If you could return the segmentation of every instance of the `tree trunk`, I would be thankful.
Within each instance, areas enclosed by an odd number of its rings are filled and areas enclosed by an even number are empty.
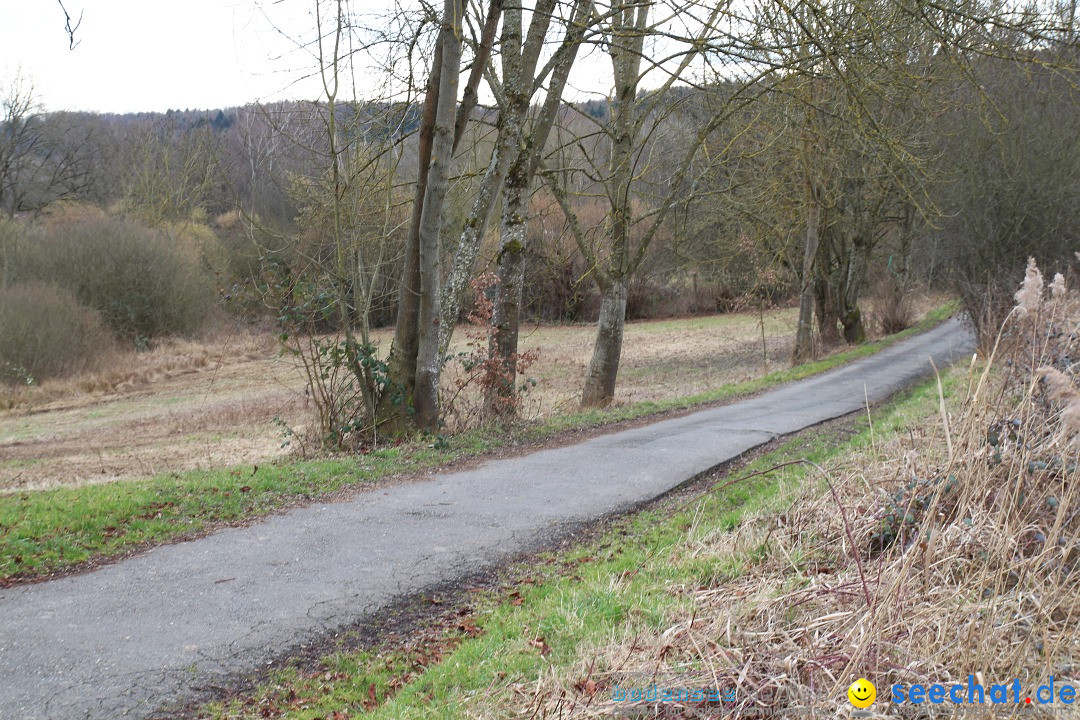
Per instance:
[[[524,138],[524,126],[529,105],[530,85],[535,86],[534,76],[544,24],[539,24],[535,15],[525,47],[523,63],[505,63],[504,89],[510,106],[518,111],[519,132],[516,150],[503,187],[503,213],[500,231],[500,248],[497,260],[497,282],[492,322],[491,357],[501,368],[501,376],[496,386],[487,389],[486,403],[488,410],[498,413],[511,413],[517,410],[513,399],[517,382],[516,371],[524,279],[528,213],[528,192],[540,164],[541,156],[556,117],[569,73],[574,64],[584,29],[584,21],[590,3],[586,0],[578,0],[567,34],[553,61],[547,95],[528,138]],[[548,2],[540,11],[550,13],[554,5]]]
[[[470,280],[486,227],[505,177],[507,168],[517,155],[524,121],[529,105],[529,94],[523,94],[522,89],[525,80],[522,76],[521,51],[522,14],[520,5],[512,5],[504,11],[502,42],[504,88],[507,98],[505,105],[500,109],[497,122],[497,135],[491,158],[470,213],[465,223],[441,300],[440,358],[445,357],[461,308],[462,295]]]
[[[802,277],[800,297],[800,306],[798,318],[793,363],[798,364],[808,361],[814,357],[813,332],[814,290],[815,262],[817,257],[819,242],[820,207],[814,196],[809,180],[806,180],[808,206],[807,211],[807,222],[802,270]]]
[[[625,277],[613,277],[602,291],[600,312],[593,353],[587,373],[583,391],[581,404],[583,408],[607,406],[613,401],[620,359],[625,323],[625,316],[628,290]]]
[[[420,293],[419,302],[419,335],[416,366],[416,381],[414,393],[417,426],[432,431],[438,428],[439,418],[438,387],[441,364],[439,354],[440,326],[440,230],[443,203],[448,189],[449,167],[452,159],[462,44],[462,26],[463,4],[460,0],[444,0],[442,36],[442,65],[440,74],[436,118],[433,135],[431,160],[420,225],[419,246]]]
[[[633,157],[639,126],[637,95],[640,78],[640,65],[650,3],[637,4],[627,3],[621,6],[608,50],[612,63],[615,96],[611,108],[612,124],[609,179],[606,184],[611,205],[609,234],[611,251],[606,272],[598,268],[594,272],[601,294],[601,307],[593,354],[583,388],[581,406],[586,407],[606,406],[613,400],[621,352],[629,280],[634,269],[630,256],[630,229],[633,223],[631,187],[633,180]]]
[[[871,227],[852,243],[845,269],[841,297],[843,305],[840,316],[844,340],[850,344],[858,344],[866,341],[865,328],[858,302],[865,280],[871,250],[873,246],[873,228]]]
[[[444,27],[436,42],[431,73],[428,80],[420,125],[418,147],[418,176],[408,236],[406,240],[403,271],[399,294],[394,340],[388,361],[391,392],[384,392],[380,398],[379,417],[390,419],[390,431],[403,431],[408,425],[405,412],[392,412],[394,403],[402,401],[416,403],[416,384],[420,351],[422,279],[421,264],[421,231],[428,192],[428,179],[431,169],[436,121],[442,99],[458,107],[454,119],[445,118],[439,122],[452,124],[450,147],[436,159],[445,166],[449,164],[463,135],[471,113],[477,102],[476,90],[489,56],[502,7],[501,0],[492,0],[479,46],[461,104],[456,99],[457,78],[454,79],[454,98],[443,98],[440,94],[444,88],[443,47],[448,42],[456,46],[452,50],[460,67],[461,48],[460,15],[463,3],[453,2],[453,15],[445,15],[452,3],[444,3]],[[446,23],[456,23],[455,31],[447,35]],[[434,383],[437,401],[438,372],[433,380],[429,379],[428,384]],[[438,261],[436,257],[435,264],[438,276]]]
[[[514,410],[513,400],[516,383],[516,358],[518,347],[525,260],[524,253],[527,234],[527,213],[524,181],[526,154],[522,152],[515,161],[504,187],[504,209],[500,232],[501,240],[497,263],[498,284],[492,321],[493,329],[491,353],[501,370],[497,386],[487,388],[487,407],[499,414]]]
[[[843,328],[843,336],[845,341],[850,344],[860,344],[866,341],[866,333],[860,310],[857,304],[848,310],[847,310],[841,320]]]
[[[421,289],[419,247],[419,231],[426,193],[439,94],[442,63],[442,37],[436,45],[431,74],[428,81],[420,125],[418,145],[418,176],[414,196],[409,234],[406,239],[404,251],[404,264],[400,286],[394,338],[388,361],[390,382],[399,387],[381,395],[378,412],[381,417],[390,419],[389,430],[403,431],[408,423],[404,411],[394,412],[393,402],[408,402],[414,397],[419,333],[419,304]]]
[[[500,128],[499,138],[470,213],[458,242],[452,266],[442,293],[440,305],[439,356],[444,357],[452,337],[456,322],[461,310],[462,295],[470,280],[484,234],[508,165],[507,158],[511,153],[511,140],[516,140],[520,134],[520,130]]]
[[[822,347],[826,347],[839,342],[840,336],[838,325],[841,313],[834,292],[832,281],[820,268],[813,281],[814,289],[815,311],[817,319],[819,340]],[[819,255],[819,264],[825,264]]]

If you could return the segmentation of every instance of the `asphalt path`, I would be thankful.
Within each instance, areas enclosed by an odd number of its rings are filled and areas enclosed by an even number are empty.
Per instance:
[[[555,538],[583,522],[630,509],[655,498],[760,444],[879,402],[932,371],[930,358],[940,367],[973,351],[973,336],[958,320],[954,320],[851,364],[739,402],[510,459],[493,460],[469,469],[362,493],[350,500],[299,508],[246,527],[227,529],[195,541],[163,546],[88,573],[0,591],[0,720],[151,717],[160,707],[193,700],[198,691],[257,669],[288,650],[354,624],[403,596],[472,575]]]

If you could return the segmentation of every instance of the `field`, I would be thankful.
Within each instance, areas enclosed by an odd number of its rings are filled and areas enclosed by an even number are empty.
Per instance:
[[[137,478],[172,472],[265,462],[287,455],[291,448],[283,447],[285,426],[302,431],[307,421],[305,382],[296,361],[282,352],[274,334],[237,331],[194,341],[171,341],[145,353],[128,356],[124,366],[103,374],[44,385],[19,394],[13,408],[0,412],[0,493]],[[748,380],[788,366],[796,311],[776,308],[763,314],[743,313],[628,324],[619,379],[618,403],[627,403],[683,397],[727,384]],[[540,349],[539,361],[527,373],[538,381],[523,406],[526,418],[544,417],[574,409],[595,331],[591,325],[568,326],[534,326],[523,333],[523,349]],[[384,349],[391,339],[388,331],[380,331],[375,338]],[[459,330],[455,352],[468,340]],[[924,311],[935,303],[929,298],[922,303]]]

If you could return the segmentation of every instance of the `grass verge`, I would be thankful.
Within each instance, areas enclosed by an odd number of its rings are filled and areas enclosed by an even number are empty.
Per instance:
[[[434,444],[425,439],[380,449],[360,457],[249,466],[160,475],[144,480],[0,495],[0,585],[42,578],[119,556],[158,543],[196,536],[219,525],[242,522],[352,486],[449,464],[457,459],[482,455],[512,443],[542,443],[564,432],[598,427],[672,411],[728,401],[824,371],[877,352],[905,338],[941,323],[957,310],[955,302],[931,311],[920,324],[903,332],[817,361],[698,395],[662,402],[644,402],[605,410],[568,414],[534,425],[510,429],[490,428],[462,433]]]
[[[783,509],[791,491],[807,484],[808,466],[787,464],[804,459],[826,466],[872,448],[881,438],[903,433],[937,411],[937,385],[927,382],[872,415],[796,435],[735,471],[719,474],[711,491],[688,502],[674,498],[614,523],[610,531],[567,552],[544,554],[508,572],[516,580],[481,598],[468,610],[453,610],[407,643],[332,653],[316,663],[275,671],[257,691],[201,708],[197,716],[212,719],[270,717],[306,720],[317,718],[421,718],[506,717],[540,711],[536,689],[546,677],[567,677],[581,699],[610,695],[612,674],[579,664],[591,649],[630,638],[653,636],[690,612],[690,594],[702,588],[715,587],[740,576],[766,550],[763,546],[743,555],[702,555],[692,551],[699,538],[736,531],[747,516]],[[946,380],[946,394],[951,393],[956,380]]]

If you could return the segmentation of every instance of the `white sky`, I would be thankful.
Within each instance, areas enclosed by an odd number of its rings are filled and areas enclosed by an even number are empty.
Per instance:
[[[300,73],[289,71],[301,61],[297,55],[281,60],[289,45],[271,28],[253,0],[64,0],[73,17],[84,16],[76,35],[78,46],[70,51],[61,6],[54,0],[0,0],[0,79],[8,80],[18,69],[32,80],[37,94],[48,110],[70,109],[119,112],[233,106],[257,100],[284,97],[314,97],[319,90],[311,84],[291,86]],[[279,20],[303,33],[310,29],[309,2],[291,2],[286,15],[281,4],[267,1]]]
[[[47,110],[84,110],[104,112],[164,111],[168,109],[210,109],[278,99],[316,99],[322,92],[313,76],[319,64],[311,54],[296,50],[295,43],[275,29],[275,25],[293,38],[314,39],[313,0],[63,0],[75,20],[82,13],[74,50],[69,49],[63,11],[57,0],[0,0],[0,89],[19,72],[33,82],[37,97]],[[568,90],[573,99],[606,94],[611,82],[610,63],[593,47],[580,58]],[[361,96],[383,96],[384,91],[376,90],[386,76],[360,67],[357,73]],[[352,7],[372,21],[374,16],[385,16],[396,0],[353,0]],[[400,0],[402,5],[413,6],[412,0]]]

